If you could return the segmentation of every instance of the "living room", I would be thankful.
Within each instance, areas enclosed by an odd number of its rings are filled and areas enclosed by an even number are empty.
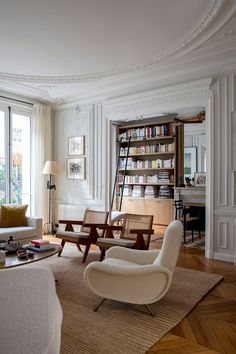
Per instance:
[[[117,146],[116,139],[118,127],[133,124],[142,127],[143,121],[153,120],[159,124],[176,122],[176,127],[188,129],[187,121],[191,122],[201,112],[205,112],[204,127],[206,135],[205,146],[206,171],[202,167],[194,172],[206,172],[205,198],[205,250],[189,249],[182,245],[178,266],[183,267],[189,262],[189,268],[222,275],[226,278],[213,291],[207,301],[218,299],[222,307],[225,302],[235,311],[234,293],[236,284],[235,276],[236,252],[236,54],[235,28],[236,4],[234,0],[178,0],[178,5],[171,0],[146,2],[129,0],[124,3],[103,0],[95,1],[81,1],[68,4],[54,2],[37,4],[26,0],[16,2],[12,0],[2,6],[1,17],[1,39],[3,54],[1,58],[0,91],[0,172],[5,171],[0,176],[0,204],[28,204],[27,217],[40,217],[45,234],[56,233],[59,220],[82,220],[86,209],[110,212],[112,201],[117,159]],[[211,336],[219,336],[224,345],[198,337],[193,328],[194,312],[188,321],[187,313],[183,320],[169,335],[186,340],[221,353],[229,353],[236,349],[228,330],[228,339],[220,332]],[[71,256],[71,263],[64,265],[69,273],[69,265],[79,267],[83,284],[82,271],[93,260],[99,260],[100,253],[95,245],[89,252],[84,267],[79,251],[67,242],[59,261]],[[47,189],[50,173],[42,174],[46,161],[56,161],[58,169],[50,178],[51,189]],[[152,353],[161,353],[162,340],[154,337],[152,342],[148,339],[147,348],[156,343]],[[75,347],[63,344],[62,353],[81,352]],[[64,297],[63,276],[60,271],[58,290]],[[100,353],[97,348],[82,347],[82,353]],[[174,187],[178,188],[180,173],[175,165],[176,181]],[[73,173],[71,164],[79,165],[79,174]],[[73,145],[79,141],[79,151],[73,152]],[[151,241],[150,248],[155,249],[159,244]],[[71,314],[73,326],[79,318]],[[51,242],[55,242],[54,235],[46,235]],[[229,321],[233,329],[235,324],[232,317]],[[106,309],[106,302],[97,313]],[[197,145],[185,143],[185,148]],[[176,341],[176,353],[181,352]],[[73,268],[73,285],[76,276]],[[132,344],[127,351],[132,353]],[[113,339],[114,333],[107,331]],[[70,296],[76,296],[75,290]],[[228,295],[220,297],[224,292]]]

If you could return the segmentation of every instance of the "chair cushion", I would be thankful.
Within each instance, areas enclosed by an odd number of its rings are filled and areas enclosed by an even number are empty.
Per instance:
[[[105,247],[109,245],[113,246],[114,245],[126,247],[134,247],[136,240],[123,239],[113,238],[98,238],[97,243],[100,247],[103,247],[102,245],[104,244],[104,246]]]
[[[0,227],[14,227],[25,226],[29,225],[27,223],[26,212],[28,205],[2,205],[1,208],[1,220]]]
[[[90,233],[85,232],[81,232],[65,231],[60,231],[60,229],[57,233],[57,235],[59,238],[63,238],[63,236],[68,236],[74,238],[88,238],[89,234]]]

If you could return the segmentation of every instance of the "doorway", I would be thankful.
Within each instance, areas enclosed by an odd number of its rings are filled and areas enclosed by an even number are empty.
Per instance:
[[[196,230],[194,230],[194,236],[193,238],[190,229],[187,233],[186,242],[185,246],[195,248],[205,249],[205,229],[206,218],[205,214],[206,208],[206,183],[207,161],[206,157],[207,153],[206,148],[207,144],[206,131],[206,121],[201,122],[203,123],[184,124],[184,176],[185,186],[189,187],[188,192],[189,195],[185,197],[190,205],[192,202],[192,207],[190,206],[193,215],[194,215],[200,218],[196,224]]]

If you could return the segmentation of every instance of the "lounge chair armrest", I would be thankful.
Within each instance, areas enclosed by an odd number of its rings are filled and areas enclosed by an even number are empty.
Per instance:
[[[124,260],[136,263],[137,264],[143,265],[148,264],[152,264],[161,251],[159,250],[139,250],[126,248],[118,246],[114,246],[109,249],[106,254],[106,258],[115,258]]]
[[[100,271],[112,275],[126,275],[128,276],[133,275],[137,276],[138,275],[149,274],[153,272],[161,272],[166,273],[170,278],[172,274],[170,270],[166,267],[158,265],[149,264],[140,266],[140,265],[135,264],[128,266],[125,263],[123,267],[120,263],[120,265],[103,262],[92,262],[86,267],[86,271],[93,270]]]

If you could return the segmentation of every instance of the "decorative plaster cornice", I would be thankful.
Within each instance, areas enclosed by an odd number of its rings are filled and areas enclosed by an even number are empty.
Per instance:
[[[39,99],[45,102],[50,102],[50,98],[46,91],[45,91],[41,89],[35,88],[31,86],[20,83],[1,80],[0,79],[0,83],[1,91],[10,92],[14,94],[19,94],[19,92],[21,96],[29,97],[38,101]]]
[[[212,83],[212,79],[211,78],[205,79],[177,85],[173,86],[132,95],[127,96],[104,102],[104,112],[107,117],[115,119],[116,118],[125,117],[136,114],[137,111],[140,114],[146,110],[159,105],[168,105],[179,102],[184,102],[187,100],[210,97],[212,93],[210,87]]]
[[[179,55],[189,47],[199,36],[208,27],[219,12],[225,0],[211,0],[209,5],[203,14],[190,32],[179,42],[167,51],[146,60],[142,62],[139,62],[130,67],[120,68],[108,71],[101,72],[81,75],[69,76],[39,76],[21,75],[6,73],[0,73],[0,78],[10,80],[33,83],[34,82],[49,84],[64,83],[76,83],[80,82],[96,80],[111,77],[116,75],[123,74],[146,68],[153,65],[168,59],[168,58],[173,57],[177,54]]]

